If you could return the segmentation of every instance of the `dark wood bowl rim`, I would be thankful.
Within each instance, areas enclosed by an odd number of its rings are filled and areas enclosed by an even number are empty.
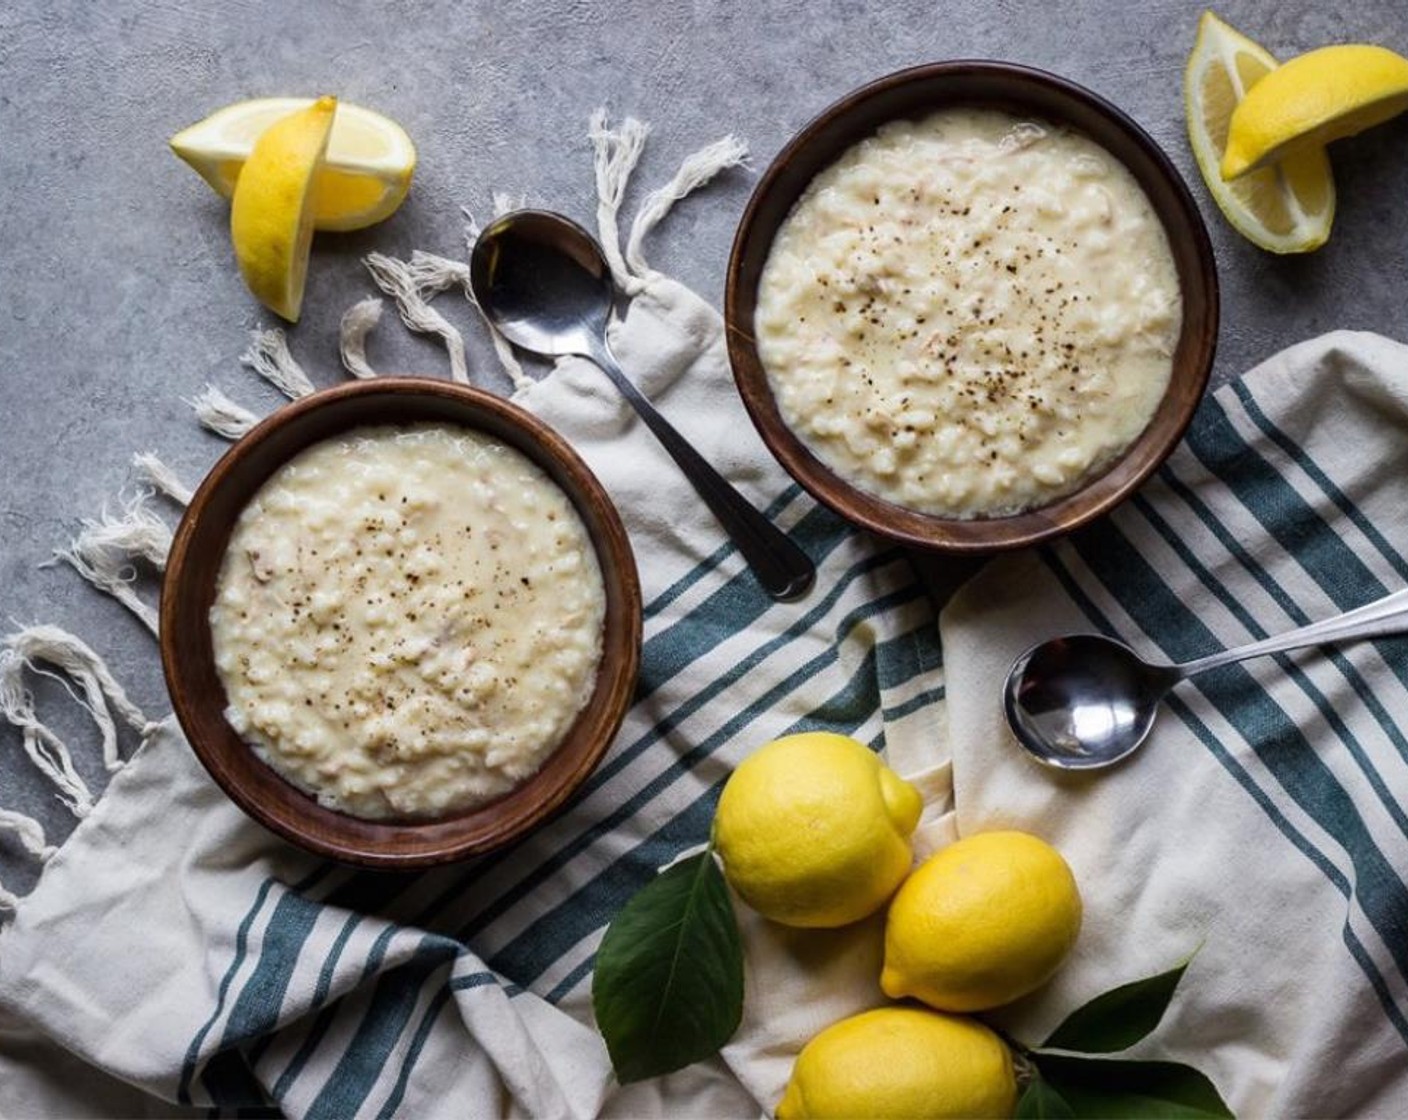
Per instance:
[[[1211,243],[1195,201],[1171,160],[1141,126],[1105,98],[1067,79],[1036,68],[994,60],[954,60],[916,66],[887,75],[846,94],[807,123],[775,157],[755,187],[735,233],[727,270],[724,309],[727,347],[737,389],[765,445],[793,477],[817,499],[847,519],[878,534],[920,548],[949,553],[982,554],[1027,547],[1068,532],[1109,511],[1133,493],[1161,464],[1186,433],[1211,374],[1218,332],[1219,287]],[[1102,118],[1141,152],[1166,190],[1167,209],[1149,196],[1178,260],[1180,240],[1187,245],[1194,263],[1179,272],[1184,315],[1169,388],[1149,425],[1118,457],[1076,491],[1045,506],[1014,515],[967,519],[941,517],[892,503],[841,478],[811,452],[782,420],[757,352],[752,315],[756,301],[756,284],[747,284],[743,274],[753,269],[760,274],[773,240],[756,229],[763,208],[776,205],[780,182],[800,156],[817,146],[830,153],[813,175],[878,126],[833,143],[871,101],[906,87],[949,81],[960,84],[975,79],[1006,84],[1012,96],[944,96],[936,93],[885,119],[913,119],[948,105],[1010,106],[1024,100],[1024,92],[1040,87]],[[1085,135],[1086,129],[1051,109],[1032,108],[1031,114],[1066,124]],[[1096,140],[1133,173],[1147,195],[1151,185],[1123,156]],[[786,201],[788,214],[810,177]]]
[[[372,869],[407,870],[447,863],[504,846],[527,833],[560,808],[597,765],[617,734],[633,697],[641,654],[642,606],[638,574],[628,536],[612,501],[588,466],[562,436],[528,411],[490,392],[430,377],[387,376],[329,387],[278,408],[228,450],[199,485],[176,531],[167,564],[160,611],[160,641],[164,674],[176,716],[194,752],[214,780],[244,812],[286,840],[317,855]],[[577,507],[597,552],[607,596],[607,634],[593,694],[560,745],[535,775],[506,795],[473,810],[433,820],[369,821],[333,812],[268,768],[223,720],[224,694],[199,693],[179,655],[181,627],[209,627],[207,604],[192,601],[199,591],[187,577],[194,548],[218,544],[222,557],[234,524],[207,525],[203,521],[212,496],[236,482],[252,495],[283,462],[322,439],[366,424],[418,422],[411,417],[392,415],[385,420],[354,419],[302,441],[254,481],[239,478],[249,459],[270,436],[323,409],[355,397],[437,398],[515,429],[522,441],[511,444],[549,472]],[[229,762],[237,748],[275,779],[275,807],[250,791]],[[488,813],[520,795],[525,803],[498,827],[482,827]],[[596,728],[595,739],[581,749],[567,750],[585,723]],[[212,707],[226,731],[214,742],[201,729],[210,725]],[[475,429],[474,421],[442,419],[443,423]],[[564,485],[555,474],[560,471],[581,494]],[[296,805],[297,814],[277,811]],[[576,757],[565,769],[560,760]],[[539,791],[530,802],[527,790]]]

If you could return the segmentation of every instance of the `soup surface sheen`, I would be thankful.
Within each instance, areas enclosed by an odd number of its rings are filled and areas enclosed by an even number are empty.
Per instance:
[[[579,516],[564,492],[520,452],[469,428],[422,424],[363,428],[306,449],[273,475],[241,514],[223,561],[211,616],[215,660],[229,700],[227,720],[269,766],[331,808],[362,818],[437,817],[468,809],[506,793],[534,773],[560,742],[591,694],[601,654],[605,596],[595,551]]]
[[[1165,231],[1136,180],[1118,160],[1086,137],[991,109],[943,109],[919,122],[896,121],[853,147],[809,185],[777,235],[761,279],[755,325],[758,350],[784,421],[819,459],[846,481],[889,501],[931,514],[962,518],[1008,515],[1051,503],[1111,463],[1148,425],[1167,387],[1182,317],[1179,281]]]

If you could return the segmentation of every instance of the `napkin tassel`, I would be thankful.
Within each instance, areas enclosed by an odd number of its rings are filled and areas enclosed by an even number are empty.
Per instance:
[[[618,215],[630,177],[641,157],[649,132],[649,125],[629,116],[616,128],[607,127],[608,115],[605,107],[600,107],[591,115],[588,135],[593,145],[595,157],[595,173],[598,197],[597,218],[599,236],[604,253],[618,286],[629,295],[637,294],[643,286],[642,281],[631,272],[622,255],[618,225]]]
[[[685,158],[672,180],[646,197],[634,219],[625,254],[625,264],[638,276],[643,277],[652,271],[643,257],[642,241],[670,212],[675,204],[707,184],[722,171],[745,164],[748,156],[747,146],[735,136],[728,135]]]
[[[254,413],[233,401],[222,391],[212,384],[207,384],[196,396],[186,401],[193,409],[201,426],[222,437],[232,441],[241,438],[257,424],[259,419]]]
[[[133,456],[132,464],[135,472],[140,480],[182,507],[189,505],[193,497],[193,491],[178,477],[174,471],[151,452],[141,452]]]
[[[373,252],[362,260],[377,286],[395,301],[403,323],[412,331],[437,335],[444,342],[449,356],[452,380],[462,384],[470,384],[462,334],[430,305],[429,298],[458,284],[468,291],[469,270],[467,264],[416,250],[408,262]]]
[[[290,352],[284,331],[276,329],[250,331],[250,343],[239,359],[241,363],[267,381],[286,397],[295,400],[313,393],[316,388],[302,367]],[[239,440],[260,421],[255,413],[231,400],[224,392],[212,384],[207,384],[197,396],[188,401],[195,412],[199,423],[208,430],[229,440]]]
[[[128,500],[120,516],[114,516],[104,509],[98,519],[83,519],[80,531],[66,548],[55,549],[55,560],[69,564],[89,583],[115,598],[132,612],[155,637],[158,632],[157,609],[141,598],[135,585],[138,577],[136,561],[144,561],[159,573],[163,571],[172,542],[172,531],[149,507],[150,492],[142,492]]]
[[[150,507],[150,499],[158,493],[183,506],[190,502],[192,493],[171,468],[149,451],[133,457],[134,472],[147,487],[125,502],[122,514],[116,517],[104,510],[98,519],[84,519],[79,532],[66,548],[56,550],[54,562],[62,561],[70,565],[89,583],[118,600],[138,617],[155,637],[158,632],[157,609],[140,597],[136,586],[139,561],[159,573],[163,572],[172,543],[172,530]]]
[[[240,356],[240,362],[276,387],[284,395],[295,400],[314,393],[315,387],[303,369],[290,353],[284,331],[276,329],[251,331],[251,344]]]
[[[354,378],[368,379],[378,375],[366,358],[366,339],[380,321],[383,309],[383,301],[376,297],[369,297],[352,305],[341,317],[339,332],[339,347],[341,360],[345,368]]]
[[[57,849],[48,844],[41,825],[34,819],[22,813],[0,808],[0,831],[10,832],[16,835],[23,849],[42,863],[50,859]],[[0,912],[17,910],[20,898],[0,883]]]
[[[80,819],[87,816],[95,802],[90,790],[73,765],[71,752],[65,741],[38,717],[32,693],[24,685],[26,671],[58,679],[99,728],[104,766],[111,774],[121,768],[116,717],[143,736],[156,729],[113,676],[103,658],[79,638],[53,625],[36,625],[16,631],[0,641],[0,715],[21,732],[22,747],[37,769],[54,783],[61,801]],[[48,844],[42,827],[35,819],[17,811],[0,807],[0,830],[14,833],[24,850],[45,863],[57,849]],[[0,909],[14,911],[18,897],[0,885]]]

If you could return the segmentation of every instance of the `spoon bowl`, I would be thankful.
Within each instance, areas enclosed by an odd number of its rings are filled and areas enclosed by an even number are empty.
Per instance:
[[[1179,677],[1176,670],[1143,663],[1126,645],[1102,636],[1087,634],[1059,638],[1036,645],[1015,661],[1004,689],[1004,706],[1009,724],[1023,746],[1045,765],[1068,770],[1092,769],[1114,764],[1134,752],[1149,734],[1161,699]]]
[[[1036,645],[1016,659],[1003,686],[1006,719],[1019,742],[1039,763],[1063,770],[1090,770],[1112,765],[1131,755],[1147,738],[1162,698],[1178,683],[1189,676],[1254,657],[1319,645],[1398,634],[1408,630],[1408,590],[1401,590],[1343,614],[1182,664],[1150,664],[1116,639],[1087,634],[1058,637]]]
[[[483,311],[509,341],[526,350],[546,356],[581,354],[590,356],[593,341],[604,338],[616,294],[609,267],[598,245],[585,230],[553,213],[542,211],[519,211],[510,223],[502,219],[490,226],[478,240],[471,256],[471,286]]]

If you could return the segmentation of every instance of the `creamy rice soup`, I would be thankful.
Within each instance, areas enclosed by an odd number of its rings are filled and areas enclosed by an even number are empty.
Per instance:
[[[227,720],[272,768],[331,808],[362,818],[435,817],[472,807],[506,793],[536,771],[561,740],[592,692],[601,651],[606,596],[594,548],[568,496],[520,452],[473,430],[433,424],[363,428],[308,448],[273,475],[241,514],[222,564],[211,619],[216,664],[228,696]]]
[[[1145,194],[1122,164],[1097,144],[1078,134],[988,109],[947,109],[918,122],[894,121],[849,150],[810,184],[776,237],[761,279],[755,326],[759,352],[784,421],[834,472],[875,495],[927,513],[964,518],[1005,515],[1044,505],[1075,489],[1125,449],[1151,420],[1168,383],[1182,315],[1179,281],[1165,233]]]

